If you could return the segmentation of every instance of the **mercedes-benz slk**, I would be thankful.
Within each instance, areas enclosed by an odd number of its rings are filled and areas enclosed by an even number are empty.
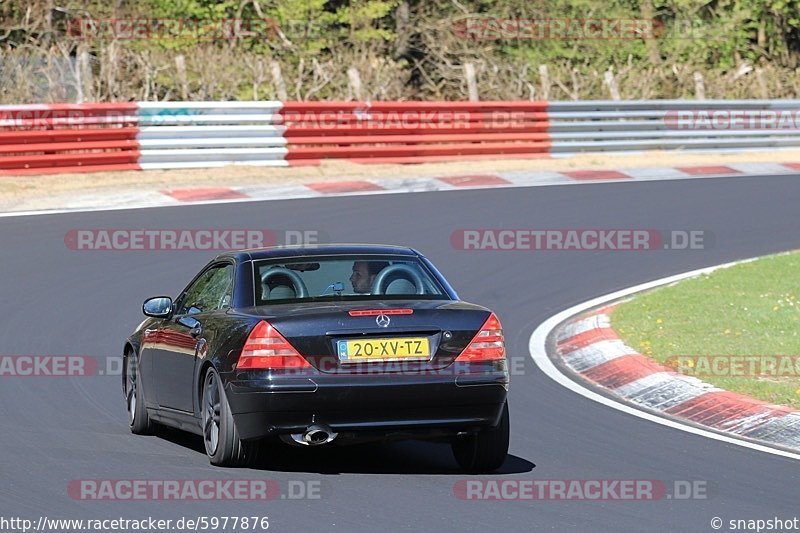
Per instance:
[[[142,304],[146,318],[125,342],[123,386],[132,433],[149,433],[156,422],[202,435],[211,464],[223,466],[247,465],[260,453],[281,453],[277,441],[299,446],[320,446],[389,439],[426,439],[450,442],[458,464],[467,471],[493,471],[501,466],[507,455],[509,435],[507,396],[509,378],[503,333],[498,317],[486,307],[461,301],[440,272],[420,252],[406,247],[369,245],[329,245],[316,247],[259,249],[222,253],[210,261],[174,299],[165,295],[148,299]]]

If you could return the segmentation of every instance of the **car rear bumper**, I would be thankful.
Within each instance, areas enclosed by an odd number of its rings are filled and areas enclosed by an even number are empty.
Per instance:
[[[247,380],[232,380],[227,383],[226,390],[233,417],[241,438],[245,440],[284,434],[301,433],[312,424],[325,424],[338,433],[393,434],[421,437],[475,430],[498,425],[508,389],[508,373],[504,370],[461,375],[361,375],[323,374],[287,377],[273,376],[269,379]]]

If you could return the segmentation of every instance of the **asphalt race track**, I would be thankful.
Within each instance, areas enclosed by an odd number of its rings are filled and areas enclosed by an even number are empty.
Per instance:
[[[341,530],[529,531],[542,529],[711,531],[710,518],[735,519],[792,518],[799,514],[800,462],[707,439],[632,417],[573,394],[540,373],[528,357],[528,338],[539,323],[568,306],[631,285],[704,266],[800,247],[800,183],[797,176],[754,177],[437,192],[226,204],[4,218],[0,223],[2,251],[0,355],[45,354],[120,356],[123,340],[141,320],[141,302],[148,296],[177,293],[213,254],[206,252],[71,251],[63,244],[66,231],[77,228],[267,228],[320,230],[332,241],[408,244],[421,250],[443,271],[463,299],[493,307],[503,322],[510,357],[524,360],[524,374],[511,376],[511,454],[501,472],[491,478],[570,480],[581,479],[702,480],[709,484],[708,499],[641,501],[464,501],[454,496],[453,484],[468,477],[457,470],[448,445],[414,442],[312,450],[284,449],[285,456],[271,458],[263,470],[227,470],[210,467],[200,439],[168,431],[150,438],[130,435],[119,377],[0,377],[1,445],[0,516],[67,518],[177,518],[204,516],[269,516],[270,531]],[[453,249],[449,235],[459,228],[615,228],[700,229],[714,233],[714,246],[707,250],[626,252],[524,251],[466,251]],[[262,502],[224,501],[79,501],[67,495],[68,482],[79,479],[244,479],[275,479],[284,489],[290,481],[320,481],[321,498]]]

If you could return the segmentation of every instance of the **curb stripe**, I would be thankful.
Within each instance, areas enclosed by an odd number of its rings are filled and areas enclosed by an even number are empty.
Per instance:
[[[698,380],[686,380],[671,372],[657,372],[616,389],[615,393],[639,404],[657,410],[664,411],[672,407],[693,399],[709,390],[713,390],[713,387]]]
[[[469,175],[467,176],[463,176],[441,177],[437,179],[454,186],[465,187],[483,186],[502,185],[509,185],[512,183],[496,175]]]
[[[635,351],[628,347],[618,339],[613,340],[602,340],[582,348],[573,351],[563,355],[564,362],[571,368],[577,372],[582,373],[614,359],[635,353]]]
[[[226,188],[227,193],[211,194],[203,192],[192,193],[190,188],[174,190],[188,191],[180,194],[182,203],[205,203],[303,198],[311,196],[334,196],[338,194],[403,193],[430,191],[479,189],[497,187],[529,187],[593,183],[604,180],[575,180],[563,173],[548,171],[533,172],[525,171],[510,171],[477,176],[496,176],[500,179],[476,179],[476,175],[432,176],[412,176],[402,179],[386,178],[313,183],[309,184],[297,183],[286,185],[248,185]],[[172,196],[173,189],[162,190],[152,189],[142,191],[72,196],[70,202],[61,209],[13,212],[1,216],[17,216],[75,211],[74,206],[99,211],[123,209],[156,207],[171,204],[176,198]],[[713,176],[709,175],[693,176],[668,168],[628,169],[633,177],[625,182],[726,177],[731,175]],[[54,168],[41,168],[0,170],[0,175],[58,174],[64,172],[86,172],[85,166],[62,166]],[[116,164],[100,164],[95,160],[92,169],[105,171],[161,169],[168,163]],[[221,161],[170,163],[174,168],[197,168],[227,166]],[[785,165],[772,164],[770,168],[783,170],[765,174],[769,176],[794,173],[793,169]],[[250,160],[247,164],[253,166],[263,164],[272,167],[287,162]],[[134,202],[129,201],[133,194],[141,199]],[[759,165],[742,163],[740,167]],[[166,195],[162,202],[158,200],[159,195]]]
[[[565,339],[558,341],[558,348],[560,352],[564,354],[590,345],[599,342],[606,340],[618,340],[618,337],[610,327],[605,327],[587,330]]]
[[[578,170],[574,171],[561,172],[568,177],[575,180],[604,180],[627,179],[631,179],[631,176],[615,170]]]
[[[766,404],[757,400],[726,391],[717,391],[708,393],[676,406],[667,410],[668,413],[677,415],[702,424],[717,428],[734,425],[744,419],[754,416],[761,415],[773,418],[784,416],[789,413],[776,409],[772,409]]]
[[[190,189],[186,189],[164,190],[163,193],[182,202],[194,202],[212,200],[237,199],[242,198],[247,198],[247,195],[230,188],[194,188]]]
[[[221,198],[211,195],[211,199],[188,200],[192,193],[185,193],[187,198],[179,201],[186,204],[204,204],[282,200],[335,195],[402,193],[480,189],[496,187],[530,187],[576,185],[601,182],[605,180],[589,181],[574,180],[563,174],[550,171],[533,172],[525,171],[496,172],[496,174],[510,183],[492,185],[456,186],[431,176],[411,176],[401,179],[386,178],[357,180],[357,185],[352,185],[353,180],[342,180],[335,185],[294,183],[285,185],[245,185],[228,188],[236,193],[224,193]],[[176,200],[167,190],[160,190],[152,189],[81,195],[71,195],[70,200],[61,207],[37,210],[24,210],[0,213],[0,217],[32,216],[82,211],[108,211],[124,209],[139,209],[173,205]],[[672,169],[656,168],[628,170],[635,178],[625,181],[615,180],[625,183],[659,180],[707,179],[731,177],[730,175],[710,176],[692,176]],[[71,167],[0,170],[0,176],[10,176],[46,173],[83,172],[87,169],[82,166]],[[92,166],[96,170],[145,170],[163,168],[164,163],[145,163],[141,164],[109,164]],[[176,168],[202,168],[212,166],[228,166],[225,162],[217,161],[175,163]],[[778,177],[784,174],[795,174],[795,170],[783,165],[773,164],[782,171],[771,171],[765,174],[747,174],[751,177]],[[273,167],[279,164],[288,166],[288,162],[250,160],[246,164],[259,166],[263,164]],[[197,198],[206,198],[203,194],[197,193]],[[755,165],[743,163],[735,166]]]
[[[742,432],[743,436],[754,438],[788,446],[800,448],[800,413],[790,413],[783,417],[769,420],[755,428]]]
[[[675,167],[680,171],[693,176],[704,175],[735,174],[740,174],[741,172],[727,166],[680,166],[682,167]]]
[[[666,427],[750,450],[800,461],[800,453],[771,446],[775,444],[800,451],[800,413],[791,413],[783,417],[774,419],[748,433],[740,435],[715,431],[691,424],[679,418],[654,412],[634,403],[622,402],[618,390],[612,395],[602,394],[586,386],[583,381],[557,367],[552,360],[549,339],[557,334],[560,328],[565,324],[595,309],[634,295],[640,292],[713,272],[720,269],[755,260],[751,258],[689,271],[632,286],[597,297],[565,309],[546,319],[532,333],[529,340],[529,352],[535,365],[548,377],[566,389],[603,406]],[[681,376],[682,381],[702,383],[694,378]],[[708,389],[704,391],[719,390],[705,384]],[[745,437],[760,440],[745,440],[740,437]]]
[[[607,314],[603,312],[598,312],[598,314],[585,318],[576,321],[568,324],[559,332],[558,339],[558,343],[565,341],[594,329],[606,329],[610,328],[610,320]]]
[[[358,192],[379,191],[384,189],[376,184],[369,181],[361,180],[355,180],[351,181],[331,182],[322,182],[307,184],[306,186],[311,189],[320,193],[327,194]]]
[[[608,361],[584,372],[584,376],[593,381],[607,388],[615,389],[652,374],[659,372],[665,371],[665,368],[648,358],[636,353],[631,353]]]
[[[691,376],[685,376],[627,346],[618,336],[611,326],[610,312],[614,309],[612,304],[590,314],[576,317],[564,324],[556,334],[556,351],[567,366],[587,380],[635,404],[715,429],[738,435],[760,438],[769,442],[785,445],[800,443],[800,431],[795,435],[791,430],[800,430],[800,412],[786,406],[769,405],[765,402],[720,389]]]

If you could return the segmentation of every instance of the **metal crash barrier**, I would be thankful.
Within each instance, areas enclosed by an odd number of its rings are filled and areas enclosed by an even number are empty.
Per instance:
[[[94,171],[217,167],[232,164],[267,166],[312,165],[331,159],[365,163],[413,163],[467,159],[491,159],[557,157],[587,152],[621,152],[668,150],[712,152],[774,149],[800,146],[800,129],[797,123],[800,100],[652,100],[646,101],[490,102],[149,102],[0,106],[0,174],[25,174]]]

